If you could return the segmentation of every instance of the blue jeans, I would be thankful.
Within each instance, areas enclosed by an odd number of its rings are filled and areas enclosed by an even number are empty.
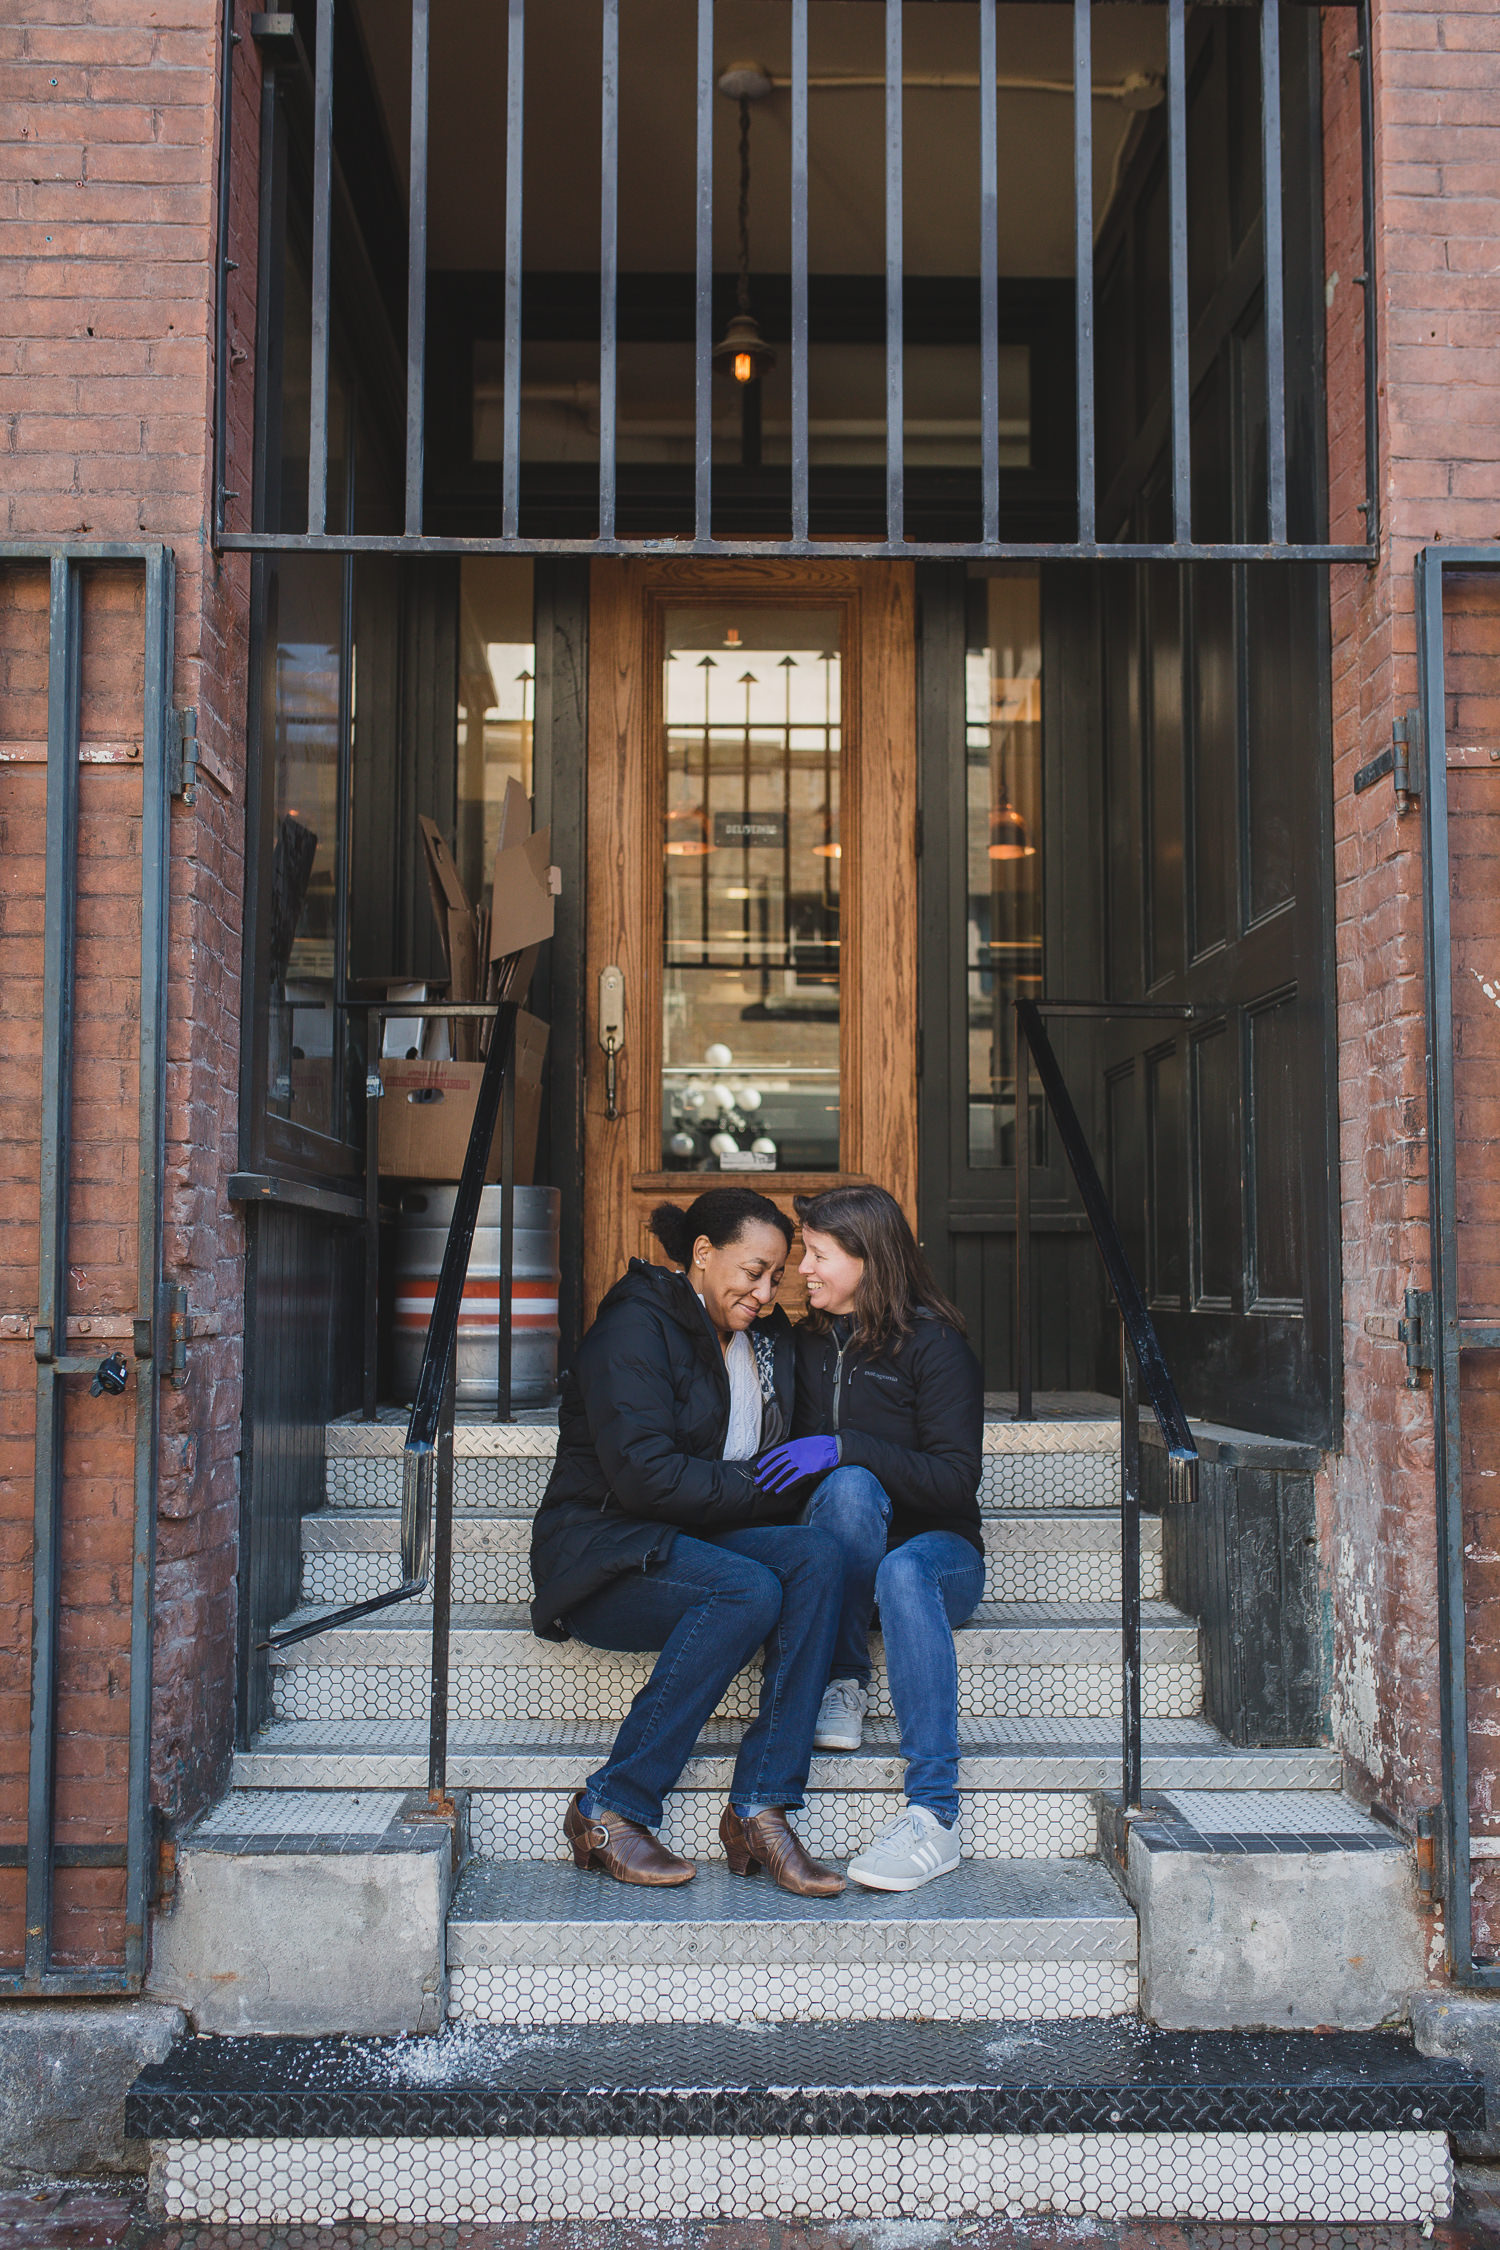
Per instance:
[[[879,1481],[870,1471],[851,1466],[835,1468],[816,1487],[803,1510],[801,1522],[836,1540],[841,1554],[843,1597],[830,1672],[831,1679],[852,1679],[867,1689],[873,1677],[868,1642],[874,1608],[877,1570],[886,1551],[892,1504]]]
[[[844,1596],[830,1676],[854,1679],[868,1687],[872,1674],[867,1641],[874,1609],[879,1609],[892,1703],[900,1729],[908,1802],[926,1806],[949,1828],[958,1820],[957,1662],[951,1629],[971,1615],[983,1592],[984,1558],[968,1540],[952,1532],[924,1532],[887,1554],[885,1545],[892,1506],[884,1489],[871,1472],[853,1466],[835,1469],[817,1486],[804,1511],[803,1522],[837,1540],[843,1561]]]
[[[841,1593],[838,1549],[823,1533],[793,1525],[739,1530],[705,1540],[679,1531],[663,1563],[616,1577],[572,1611],[566,1621],[572,1636],[595,1648],[618,1651],[661,1650],[649,1679],[633,1700],[605,1764],[587,1782],[588,1795],[602,1806],[651,1829],[660,1825],[665,1793],[674,1785],[701,1732],[733,1678],[763,1644],[765,1653],[760,1708],[740,1743],[729,1798],[737,1812],[768,1804],[797,1810],[803,1802],[817,1711],[828,1677]]]
[[[938,1531],[920,1534],[888,1554],[877,1569],[876,1588],[893,1709],[900,1727],[902,1753],[907,1762],[905,1793],[909,1803],[926,1807],[950,1829],[958,1820],[958,1669],[952,1629],[971,1614],[983,1594],[984,1558],[968,1540],[953,1532]]]

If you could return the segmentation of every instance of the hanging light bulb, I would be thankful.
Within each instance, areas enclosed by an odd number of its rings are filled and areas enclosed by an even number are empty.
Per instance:
[[[746,308],[731,316],[724,338],[713,348],[712,361],[720,371],[730,373],[738,384],[749,385],[776,365],[776,354],[763,338],[754,315]]]
[[[1032,842],[1022,813],[1011,804],[1005,784],[1002,780],[1000,802],[993,807],[990,815],[988,857],[997,861],[1014,861],[1034,856],[1036,847]]]
[[[677,808],[667,814],[664,852],[666,856],[705,856],[714,850],[706,814],[698,808]]]
[[[757,381],[776,364],[776,354],[764,340],[750,308],[749,271],[750,103],[767,95],[772,90],[772,78],[756,63],[732,64],[718,79],[719,90],[739,104],[739,264],[736,311],[712,354],[712,363],[744,387]]]

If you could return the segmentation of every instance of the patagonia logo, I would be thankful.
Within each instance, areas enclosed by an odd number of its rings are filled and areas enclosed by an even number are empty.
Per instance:
[[[866,1370],[869,1379],[885,1383],[894,1384],[898,1382],[898,1378],[894,1374],[870,1370]]]

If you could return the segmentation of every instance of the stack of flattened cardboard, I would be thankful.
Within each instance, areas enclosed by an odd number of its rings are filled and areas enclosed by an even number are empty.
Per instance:
[[[533,1179],[548,1028],[523,1008],[541,944],[552,936],[558,875],[550,863],[550,830],[531,832],[529,801],[517,782],[511,781],[503,804],[490,909],[471,907],[449,848],[433,821],[420,822],[434,914],[448,960],[448,998],[458,1005],[514,999],[519,1008],[515,1038],[515,1181],[527,1185]],[[385,1093],[381,1107],[379,1161],[382,1176],[453,1181],[462,1172],[491,1026],[478,1018],[455,1018],[451,1025],[452,1058],[385,1059],[380,1066]],[[484,1177],[497,1181],[501,1167],[501,1131],[498,1125]]]

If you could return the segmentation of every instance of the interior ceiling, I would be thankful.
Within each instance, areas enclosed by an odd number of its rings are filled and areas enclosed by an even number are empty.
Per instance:
[[[621,0],[619,257],[622,270],[685,271],[695,264],[695,0]],[[506,12],[495,0],[464,0],[432,10],[428,263],[437,268],[495,270],[503,266]],[[531,269],[598,270],[600,0],[533,0],[527,22],[524,263]],[[814,87],[810,99],[809,260],[814,272],[871,273],[884,270],[884,101],[882,89]],[[970,87],[908,86],[905,104],[905,265],[913,273],[954,275],[978,270],[978,93]],[[999,94],[999,272],[1012,277],[1064,276],[1073,272],[1072,103],[1067,93],[1002,89]],[[755,270],[789,268],[789,92],[781,85],[752,108],[751,250]],[[355,0],[402,180],[408,165],[410,0]],[[812,0],[809,76],[883,72],[884,10],[870,0]],[[904,11],[904,73],[978,73],[978,9],[959,0],[929,0]],[[1000,7],[1000,77],[1071,81],[1072,10],[1040,5]],[[1094,73],[1100,87],[1164,67],[1164,9],[1121,5],[1094,9]],[[753,59],[775,76],[788,72],[790,12],[785,0],[720,0],[715,12],[717,68]],[[737,105],[720,96],[715,101],[714,252],[717,269],[732,270],[737,258]],[[1101,218],[1134,113],[1117,98],[1095,99],[1095,219]]]

